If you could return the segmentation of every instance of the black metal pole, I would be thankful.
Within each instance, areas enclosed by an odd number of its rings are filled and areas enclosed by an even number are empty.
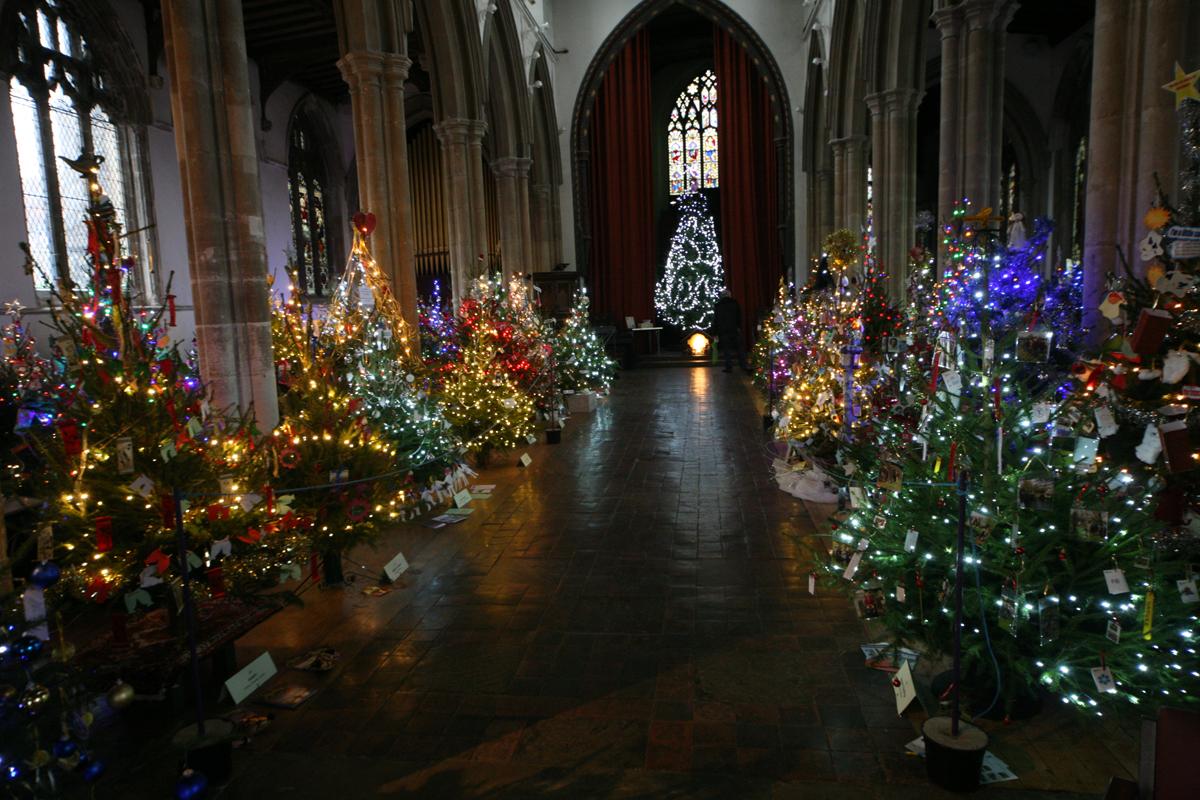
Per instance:
[[[175,522],[176,544],[176,557],[182,571],[182,597],[187,626],[190,662],[195,698],[197,726],[197,738],[202,739],[205,735],[205,715],[197,640],[197,627],[189,581],[190,570],[187,559],[186,543],[183,522],[182,495],[177,487],[173,491]]]
[[[966,470],[960,468],[957,478],[958,512],[955,584],[955,625],[953,641],[952,692],[951,732],[956,738],[959,734],[960,712],[961,655],[961,645],[963,618],[963,565],[967,508],[967,477]]]

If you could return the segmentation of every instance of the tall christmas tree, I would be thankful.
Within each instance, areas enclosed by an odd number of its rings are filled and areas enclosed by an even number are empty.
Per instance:
[[[715,224],[704,195],[699,192],[689,192],[673,201],[681,216],[672,239],[664,274],[655,287],[654,304],[660,320],[687,330],[707,328],[712,322],[716,303],[724,286],[724,274]]]
[[[1030,292],[1027,271],[1037,271],[1036,261],[1003,246],[985,216],[965,221],[962,234],[948,233],[948,249],[957,255],[955,268],[936,292],[938,300],[915,338],[930,339],[928,350],[917,350],[920,367],[903,371],[908,382],[907,399],[876,419],[872,435],[847,448],[850,508],[837,523],[829,575],[852,590],[864,615],[881,619],[897,643],[935,653],[949,650],[954,632],[951,594],[959,523],[954,482],[965,474],[967,482],[965,624],[962,629],[964,689],[973,694],[975,711],[1014,714],[1044,686],[1061,693],[1065,701],[1099,712],[1114,700],[1143,705],[1186,700],[1194,679],[1175,665],[1195,635],[1185,593],[1173,584],[1187,579],[1184,555],[1160,534],[1149,496],[1120,464],[1105,457],[1101,442],[1113,433],[1111,416],[1079,412],[1064,365],[1054,362],[1051,341],[1039,324],[1040,292]]]

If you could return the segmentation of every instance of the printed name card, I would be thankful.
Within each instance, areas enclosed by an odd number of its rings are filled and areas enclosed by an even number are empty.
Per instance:
[[[457,508],[461,508],[469,504],[472,499],[471,492],[467,489],[463,489],[454,494],[454,502]]]
[[[900,668],[891,681],[895,695],[897,714],[902,715],[915,696],[915,687],[908,659],[903,661]]]
[[[269,652],[265,652],[225,682],[225,688],[235,705],[239,705],[278,672]]]
[[[389,581],[394,581],[409,568],[409,563],[403,553],[400,552],[384,566],[384,573]]]

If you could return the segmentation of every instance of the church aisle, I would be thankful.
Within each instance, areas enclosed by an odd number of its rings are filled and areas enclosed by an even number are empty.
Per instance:
[[[752,391],[746,379],[711,369],[661,369],[622,374],[606,407],[572,419],[562,445],[532,447],[533,467],[497,466],[479,476],[498,489],[465,523],[436,531],[409,525],[361,561],[374,571],[400,548],[414,565],[395,592],[374,599],[360,593],[366,578],[343,589],[308,592],[304,607],[285,610],[238,643],[241,665],[268,649],[284,672],[276,683],[303,682],[318,692],[295,711],[278,711],[271,725],[235,756],[236,776],[220,798],[649,796],[706,797],[884,797],[929,796],[922,762],[902,751],[915,725],[896,716],[890,687],[881,673],[864,669],[858,647],[865,634],[848,601],[839,594],[810,597],[796,539],[812,529],[802,506],[773,485]],[[282,668],[285,660],[320,644],[337,648],[342,656],[334,672],[318,676]],[[992,787],[996,797],[1030,796]]]

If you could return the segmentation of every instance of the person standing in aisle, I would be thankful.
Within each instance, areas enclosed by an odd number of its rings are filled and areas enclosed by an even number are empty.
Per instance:
[[[714,326],[724,360],[724,372],[729,373],[732,369],[732,360],[735,355],[739,364],[744,370],[749,371],[749,367],[741,340],[741,311],[738,302],[732,295],[729,289],[724,288],[716,305]]]

